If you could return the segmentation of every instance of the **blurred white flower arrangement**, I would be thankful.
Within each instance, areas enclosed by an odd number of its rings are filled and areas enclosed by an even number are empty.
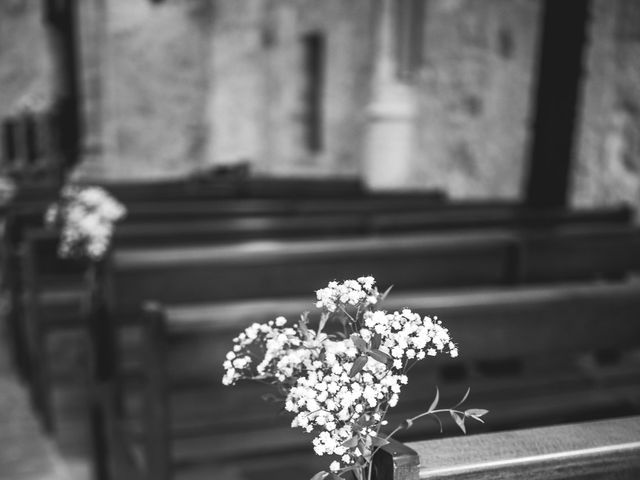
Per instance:
[[[45,214],[45,223],[48,227],[60,229],[60,239],[58,249],[59,256],[63,258],[87,258],[93,260],[99,260],[107,252],[114,229],[114,223],[122,219],[126,214],[126,208],[102,188],[95,186],[64,186],[57,202],[49,206]]]
[[[233,349],[225,356],[223,384],[231,385],[243,379],[267,382],[276,386],[285,409],[294,415],[291,425],[314,434],[313,447],[316,455],[334,455],[328,471],[318,472],[312,480],[348,478],[343,476],[349,472],[358,480],[371,479],[373,455],[398,431],[409,427],[421,416],[449,413],[460,428],[465,431],[465,418],[472,418],[482,422],[481,417],[488,412],[482,409],[456,410],[470,392],[453,409],[436,409],[439,398],[438,390],[428,410],[406,421],[388,434],[382,433],[386,412],[397,404],[402,387],[408,383],[407,371],[418,361],[426,357],[446,354],[456,358],[458,351],[447,330],[437,318],[422,317],[408,309],[391,313],[374,309],[390,291],[379,294],[373,277],[368,276],[340,283],[333,281],[325,288],[318,290],[316,307],[321,309],[319,324],[313,330],[308,323],[308,312],[303,313],[300,320],[291,326],[283,316],[264,324],[254,323],[235,338]]]

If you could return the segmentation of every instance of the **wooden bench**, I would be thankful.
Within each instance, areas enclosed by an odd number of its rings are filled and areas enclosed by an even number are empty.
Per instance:
[[[90,183],[103,187],[115,196],[125,202],[145,200],[170,201],[186,198],[256,198],[311,197],[320,198],[365,196],[369,195],[362,183],[355,179],[287,179],[250,177],[241,179],[221,178],[202,182],[189,179],[167,179],[148,181],[103,181]],[[19,189],[16,200],[22,203],[55,199],[58,193],[59,185],[24,185]],[[416,196],[430,197],[436,200],[445,198],[442,192],[433,190],[416,193]]]
[[[617,224],[630,224],[631,210],[626,207],[589,210],[560,210],[552,209],[530,210],[511,202],[460,202],[445,204],[432,202],[429,198],[374,195],[367,197],[332,199],[252,199],[179,199],[171,202],[139,201],[126,203],[129,212],[123,223],[143,223],[157,220],[179,222],[202,219],[268,216],[308,216],[312,215],[357,213],[371,219],[369,227],[373,231],[377,230],[426,228],[452,228],[481,226],[520,225],[553,227],[570,225]],[[46,204],[18,206],[10,210],[7,222],[7,241],[13,244],[20,243],[27,228],[41,227]]]
[[[79,315],[78,305],[81,292],[83,264],[58,259],[55,254],[57,239],[54,233],[38,230],[29,230],[23,246],[23,252],[25,315],[20,324],[26,325],[28,369],[31,373],[35,402],[42,414],[47,428],[52,429],[53,423],[49,398],[50,377],[47,372],[46,349],[46,334],[49,328],[55,328],[57,323],[69,327]],[[259,237],[334,236],[368,232],[376,218],[375,213],[369,215],[343,214],[288,218],[282,217],[221,219],[194,222],[184,225],[167,223],[125,224],[116,231],[115,246],[140,245],[158,245],[211,243],[236,239]],[[575,218],[558,211],[557,220],[565,219],[568,223],[599,219],[598,211],[589,216],[584,212],[576,212]],[[479,215],[467,218],[474,224],[482,221],[483,215],[494,212],[476,209]],[[397,230],[388,217],[384,223],[375,227],[381,234],[383,229]],[[462,221],[461,210],[452,210],[454,222]],[[528,216],[524,218],[544,220],[550,216],[548,212],[542,217]],[[46,326],[38,318],[48,311]],[[404,229],[409,227],[404,217],[399,220]],[[442,218],[447,226],[446,215],[440,213],[433,217]],[[427,228],[418,219],[418,228]],[[428,226],[434,230],[438,225],[434,223]],[[621,270],[621,266],[615,265],[616,272]],[[172,233],[162,235],[165,229]],[[507,220],[513,216],[504,216]]]
[[[371,271],[380,278],[388,279],[401,289],[448,285],[467,286],[487,282],[494,285],[511,283],[502,274],[512,275],[508,258],[515,238],[481,232],[485,242],[480,242],[478,237],[462,236],[458,244],[451,235],[400,237],[388,239],[351,240],[326,242],[288,242],[283,245],[252,243],[234,247],[186,249],[166,249],[154,251],[123,250],[115,253],[110,288],[111,303],[106,304],[109,313],[120,320],[136,314],[143,299],[159,299],[172,305],[171,312],[179,311],[181,304],[187,312],[200,312],[200,322],[219,311],[216,322],[234,322],[236,329],[242,324],[237,318],[248,319],[242,307],[251,298],[257,299],[258,313],[274,315],[286,313],[287,305],[294,307],[298,314],[303,305],[298,301],[289,302],[293,295],[307,295],[334,276],[347,277]],[[96,316],[94,324],[103,349],[105,338],[109,337],[110,318]],[[106,378],[113,373],[112,359],[100,365]],[[602,401],[619,401],[618,397],[598,394],[592,406]],[[561,401],[554,414],[563,409],[566,414],[574,409],[567,401]],[[223,360],[212,354],[213,363],[201,363],[207,371]],[[571,230],[568,234],[574,243],[585,240]],[[222,346],[213,349],[210,344],[206,351],[222,353]],[[565,306],[570,312],[576,298],[572,297]],[[258,448],[265,437],[258,436],[253,448]],[[280,432],[275,438],[284,440],[291,437]],[[627,305],[626,310],[637,316],[637,311]],[[210,309],[202,303],[219,302]],[[427,261],[428,268],[420,268],[420,261]],[[241,444],[247,444],[245,437],[238,437]],[[255,412],[254,405],[242,410]],[[234,444],[229,438],[223,437],[228,445]],[[194,287],[210,285],[210,290]],[[591,307],[587,312],[603,311]],[[609,308],[605,299],[601,308]],[[514,293],[510,291],[504,294],[508,298]],[[156,356],[162,363],[163,353]],[[636,299],[638,291],[634,291],[632,297]],[[185,352],[194,353],[190,347]],[[570,392],[572,402],[576,397]],[[156,372],[163,369],[146,370]]]
[[[367,213],[380,211],[391,212],[432,208],[434,204],[433,196],[426,194],[392,195],[388,194],[364,195],[340,198],[328,196],[317,198],[312,197],[292,198],[215,198],[191,196],[176,197],[171,201],[152,201],[146,198],[127,203],[129,211],[123,225],[156,222],[167,222],[169,227],[184,229],[185,224],[215,219],[225,219],[233,225],[231,229],[239,233],[245,231],[241,236],[249,236],[270,230],[280,236],[289,232],[294,235],[305,230],[321,232],[338,231],[360,232],[362,228],[370,229]],[[21,324],[22,313],[20,309],[24,282],[18,273],[22,271],[22,249],[26,234],[29,230],[42,228],[47,203],[22,201],[12,206],[8,212],[3,245],[4,277],[9,285],[12,307],[9,321],[12,343],[17,345],[16,360],[23,374],[28,377],[29,373],[28,360],[20,349],[25,337]],[[344,218],[336,218],[344,214],[361,217],[350,223]],[[292,226],[287,226],[287,218],[297,217]],[[199,233],[202,237],[214,233],[209,230]],[[193,232],[198,232],[198,226],[192,225]],[[619,220],[619,211],[612,215]],[[335,225],[329,225],[326,221],[335,221]],[[304,222],[311,217],[314,221]],[[219,231],[215,234],[220,237]]]
[[[81,312],[80,307],[86,275],[86,263],[61,259],[57,255],[58,236],[53,232],[35,229],[27,231],[21,254],[24,313],[20,321],[25,331],[25,345],[20,347],[24,351],[35,403],[42,415],[46,430],[52,430],[54,425],[50,404],[50,376],[48,371],[47,338],[49,332],[65,328],[80,327]],[[125,224],[117,230],[114,240],[115,247],[215,244],[244,239],[259,238],[271,239],[310,236],[317,238],[364,234],[367,229],[366,218],[359,215],[343,214],[303,218],[284,218],[280,217],[204,220],[185,224],[165,222],[138,224]]]
[[[55,233],[40,229],[31,229],[26,232],[21,251],[21,260],[23,293],[14,292],[15,297],[21,297],[24,302],[24,314],[18,323],[26,330],[20,343],[21,347],[34,389],[35,403],[42,412],[47,428],[51,429],[53,425],[47,395],[49,380],[46,372],[48,363],[44,356],[46,331],[51,327],[72,325],[79,315],[78,305],[81,297],[85,267],[84,263],[58,259],[56,252],[58,239]],[[234,240],[257,238],[270,239],[309,236],[317,238],[361,234],[372,234],[370,224],[376,214],[347,213],[338,214],[326,214],[314,216],[278,217],[258,217],[204,220],[186,223],[161,222],[138,224],[125,224],[118,228],[114,241],[116,248],[137,245],[157,246],[177,244],[181,245],[228,242]],[[46,328],[40,319],[45,311],[50,321],[46,321]],[[383,228],[393,229],[393,224],[387,223]]]
[[[634,480],[640,477],[640,415],[595,421],[445,439],[436,439],[410,443],[406,445],[393,443],[382,448],[376,459],[376,471],[375,480],[464,479],[528,479],[561,480],[569,479],[596,480],[623,479]]]
[[[471,404],[492,410],[487,419],[490,429],[511,428],[640,411],[640,358],[613,366],[584,365],[584,359],[601,348],[632,349],[640,348],[640,325],[635,321],[640,313],[640,282],[605,285],[582,284],[551,288],[486,289],[438,294],[413,292],[390,297],[389,310],[412,306],[414,311],[439,314],[451,330],[461,349],[461,359],[444,361],[425,361],[413,372],[395,414],[391,416],[392,424],[426,409],[435,385],[440,385],[443,405],[454,404],[469,384],[472,389]],[[130,442],[151,470],[148,478],[172,478],[167,472],[213,461],[226,466],[239,460],[256,469],[262,454],[293,456],[293,452],[303,451],[310,439],[290,428],[286,419],[277,420],[277,410],[259,398],[269,390],[254,384],[227,388],[219,384],[224,356],[234,335],[253,321],[266,321],[282,313],[292,318],[311,302],[301,298],[282,301],[224,302],[190,306],[147,306],[144,343],[131,346],[129,352],[137,355],[143,366],[125,389],[128,421],[123,427]],[[517,357],[527,368],[509,374],[486,372],[482,364]],[[436,434],[436,425],[425,422],[414,425],[412,434]],[[317,467],[312,455],[301,455],[297,460]],[[467,373],[450,378],[452,366]],[[447,433],[456,432],[453,423]]]
[[[604,347],[637,347],[640,333],[636,320],[640,311],[639,285],[576,285],[555,289],[547,288],[490,290],[434,295],[407,294],[394,298],[390,308],[410,305],[425,313],[439,312],[459,341],[463,358],[449,362],[423,362],[423,368],[416,371],[405,389],[394,422],[425,409],[436,384],[440,385],[443,402],[455,403],[467,385],[472,385],[472,405],[491,408],[490,425],[492,429],[571,420],[617,412],[638,411],[640,394],[640,366],[637,360],[628,367],[584,368],[573,356],[579,352],[592,352]],[[146,362],[141,370],[149,375],[148,384],[138,375],[132,377],[135,387],[130,393],[127,411],[136,421],[127,425],[127,433],[138,447],[144,448],[145,432],[154,432],[148,438],[161,444],[145,446],[154,452],[152,458],[162,458],[170,438],[174,447],[170,453],[177,470],[216,460],[226,465],[240,459],[255,469],[260,462],[259,454],[285,455],[295,461],[317,466],[312,455],[297,454],[310,441],[298,431],[290,429],[285,419],[277,421],[276,410],[259,399],[264,390],[256,386],[222,387],[219,383],[222,361],[234,334],[253,321],[266,321],[283,312],[291,318],[309,303],[307,298],[287,301],[222,302],[206,305],[166,307],[165,316],[159,316],[156,309],[149,309],[148,339],[153,341],[144,347],[135,346],[132,352],[143,353]],[[528,359],[548,358],[546,369],[495,376],[480,369],[482,362],[514,357]],[[452,379],[446,375],[452,366],[463,367],[474,374]],[[414,426],[412,433],[435,434],[432,424]],[[159,421],[159,411],[173,418]],[[150,478],[164,478],[159,471]]]
[[[115,252],[112,268],[118,279],[113,279],[114,297],[127,308],[136,307],[139,299],[159,299],[186,303],[207,300],[280,296],[305,293],[315,290],[323,279],[354,277],[367,271],[404,289],[420,287],[442,288],[458,286],[511,284],[515,282],[562,281],[567,279],[618,276],[640,269],[640,229],[634,228],[560,229],[544,233],[524,233],[507,229],[446,232],[322,240],[256,241],[231,245],[182,248],[178,247],[147,249],[121,249]],[[130,290],[135,288],[134,305],[127,305]],[[562,263],[567,251],[578,252]],[[619,261],[621,252],[625,255],[626,262]]]
[[[595,231],[565,230],[550,235],[534,234],[523,236],[507,231],[486,231],[482,232],[357,239],[289,242],[285,244],[250,242],[237,246],[157,250],[141,253],[137,250],[124,250],[123,256],[146,258],[146,268],[134,262],[130,267],[136,286],[124,287],[139,292],[138,299],[166,297],[162,290],[170,289],[180,298],[189,293],[195,273],[187,258],[209,258],[212,264],[204,269],[214,268],[227,285],[234,285],[234,277],[243,288],[232,287],[225,292],[218,292],[219,298],[231,298],[234,289],[245,296],[270,295],[258,280],[252,291],[247,291],[246,281],[239,278],[258,268],[263,272],[260,278],[272,289],[283,278],[300,288],[296,293],[284,288],[285,295],[314,291],[320,278],[333,278],[345,262],[351,262],[350,270],[342,270],[345,276],[356,275],[373,263],[381,278],[391,278],[403,282],[407,287],[427,287],[467,286],[477,284],[504,284],[545,280],[557,280],[601,276],[621,276],[627,271],[640,269],[629,258],[639,258],[640,234],[632,229],[612,229]],[[26,262],[26,315],[23,323],[28,330],[27,343],[34,367],[48,365],[43,359],[44,330],[40,328],[42,311],[48,312],[54,326],[57,318],[63,321],[78,318],[82,265],[57,260],[52,251],[56,247],[53,238],[44,234],[40,237],[34,233],[34,245],[38,245],[37,238],[45,240],[44,254],[39,250],[33,251],[35,259],[39,253],[45,258]],[[153,236],[131,226],[120,230],[121,243],[141,241],[152,236],[152,242],[181,243],[201,240],[207,232],[197,228],[194,233],[187,227],[176,232],[173,237]],[[35,381],[38,403],[49,420],[46,396],[46,374],[41,370]],[[566,248],[583,254],[566,258],[575,259],[572,265],[562,266]],[[522,251],[526,259],[541,257],[534,265],[537,270],[521,265]],[[422,252],[424,269],[416,269],[416,252]],[[173,262],[166,271],[153,268]],[[55,272],[53,280],[47,277],[47,267]],[[159,280],[164,282],[176,281],[175,285],[157,285]],[[36,272],[35,263],[40,263],[44,271]],[[547,261],[541,254],[548,255],[559,251]],[[175,280],[182,271],[186,276]],[[378,252],[384,252],[385,258],[379,257]],[[48,284],[56,287],[41,288]]]

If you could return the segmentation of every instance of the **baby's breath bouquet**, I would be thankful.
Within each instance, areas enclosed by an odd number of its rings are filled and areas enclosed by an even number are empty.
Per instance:
[[[487,410],[473,409],[463,411],[455,410],[467,397],[452,409],[437,409],[438,393],[427,411],[407,420],[387,435],[382,432],[387,411],[397,404],[402,387],[408,382],[407,371],[418,361],[426,357],[446,354],[456,358],[458,351],[447,330],[437,318],[424,317],[407,309],[391,313],[376,309],[388,292],[380,294],[371,275],[341,282],[331,281],[326,288],[318,290],[316,307],[320,310],[319,322],[312,328],[306,311],[293,326],[283,316],[264,324],[254,323],[234,339],[233,349],[225,357],[223,383],[230,386],[243,378],[271,383],[281,392],[285,410],[294,415],[292,425],[315,435],[312,442],[316,454],[334,456],[327,471],[318,472],[312,480],[347,478],[349,473],[359,480],[371,479],[373,455],[400,429],[409,427],[421,416],[449,413],[464,432],[466,417],[480,420]]]
[[[95,186],[65,186],[61,191],[59,201],[49,206],[45,214],[45,223],[48,227],[60,229],[60,240],[58,248],[58,255],[63,258],[87,258],[93,260],[99,260],[107,251],[113,234],[114,223],[122,219],[126,213],[125,207],[102,188]]]

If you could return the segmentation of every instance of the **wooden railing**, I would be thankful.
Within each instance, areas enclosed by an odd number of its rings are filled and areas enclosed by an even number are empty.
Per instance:
[[[502,432],[471,436],[413,442],[406,445],[393,443],[383,448],[378,454],[375,480],[403,480],[436,479],[460,480],[511,479],[545,480],[562,479],[599,479],[634,480],[640,478],[640,415],[606,420]]]

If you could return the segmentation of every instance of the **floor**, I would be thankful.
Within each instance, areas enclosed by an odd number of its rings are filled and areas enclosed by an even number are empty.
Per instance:
[[[3,336],[0,336],[0,480],[88,480],[88,471],[86,457],[63,453],[59,447],[57,439],[48,438],[43,432],[30,406],[27,390],[14,373],[9,357],[7,345]]]

